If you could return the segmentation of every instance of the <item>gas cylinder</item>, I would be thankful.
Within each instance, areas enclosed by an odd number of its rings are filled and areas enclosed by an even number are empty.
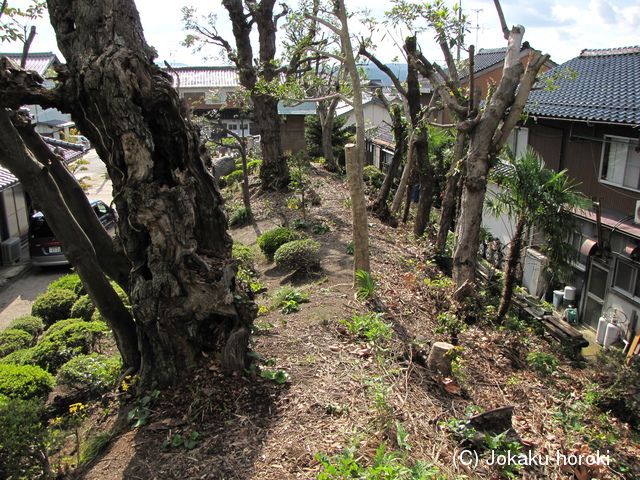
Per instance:
[[[606,328],[606,331],[603,343],[603,345],[605,348],[610,346],[617,341],[620,335],[621,331],[622,331],[620,327],[613,323],[609,323]]]

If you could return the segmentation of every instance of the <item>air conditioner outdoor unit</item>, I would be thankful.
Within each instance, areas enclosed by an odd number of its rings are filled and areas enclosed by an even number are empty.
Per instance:
[[[634,223],[636,224],[640,224],[640,200],[637,200],[636,203],[635,208]]]
[[[0,243],[2,251],[2,260],[3,264],[10,264],[19,261],[21,256],[21,242],[20,238],[16,237],[12,237]]]

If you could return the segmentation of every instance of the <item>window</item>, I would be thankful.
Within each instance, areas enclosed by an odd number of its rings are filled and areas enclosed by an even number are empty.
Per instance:
[[[639,273],[640,271],[637,266],[619,259],[616,263],[616,268],[613,283],[613,287],[629,296],[640,297],[640,284]]]
[[[638,140],[623,137],[605,136],[602,160],[601,165],[601,181],[635,190],[640,190],[640,153],[638,150]]]
[[[526,155],[526,151],[528,143],[528,128],[517,127],[513,129],[508,138],[507,143],[514,154],[516,158],[522,157]]]

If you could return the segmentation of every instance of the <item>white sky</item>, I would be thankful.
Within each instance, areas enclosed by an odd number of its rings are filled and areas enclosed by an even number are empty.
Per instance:
[[[526,31],[524,39],[537,49],[550,54],[552,60],[562,63],[579,55],[582,49],[610,48],[640,45],[640,0],[502,0],[502,5],[508,25],[523,24]],[[195,6],[202,15],[218,8],[218,25],[221,32],[229,32],[226,12],[218,1],[192,0],[136,0],[147,42],[158,50],[160,61],[176,62],[194,66],[221,64],[214,49],[195,54],[179,44],[187,34],[182,28],[180,8],[184,5]],[[467,44],[476,44],[476,48],[495,48],[507,46],[501,34],[493,0],[461,0],[462,6],[473,27],[465,40]],[[43,52],[52,51],[59,55],[51,26],[46,18],[35,23],[39,33],[31,48],[31,52]],[[375,17],[382,18],[385,10],[389,10],[394,3],[388,1],[380,2],[374,7],[366,0],[345,0],[348,9],[355,11],[365,6],[372,9]],[[390,62],[401,53],[388,34],[384,40],[379,40],[376,54],[384,62]],[[423,33],[419,39],[422,50],[431,61],[441,61],[441,56],[429,33]],[[20,44],[2,44],[0,51],[20,51]],[[9,0],[9,6],[26,5],[26,0]],[[391,32],[397,41],[401,42],[404,35],[400,32]],[[351,30],[355,32],[357,25],[352,25]],[[447,0],[448,5],[453,5],[454,1]],[[226,37],[232,39],[230,32]]]

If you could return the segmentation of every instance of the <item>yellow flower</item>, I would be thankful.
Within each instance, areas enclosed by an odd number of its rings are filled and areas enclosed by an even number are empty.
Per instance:
[[[121,385],[121,389],[126,392],[127,391],[128,391],[130,387],[129,383],[128,385],[125,381],[122,381]]]
[[[69,413],[73,414],[74,413],[84,410],[86,407],[87,406],[81,403],[76,403],[74,404],[69,405]]]

